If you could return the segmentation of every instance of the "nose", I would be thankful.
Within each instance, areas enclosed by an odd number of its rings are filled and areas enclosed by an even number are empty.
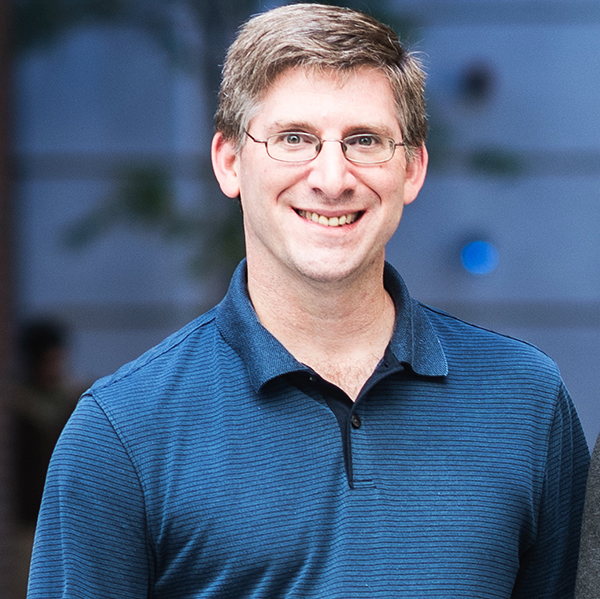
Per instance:
[[[308,177],[308,182],[312,189],[321,191],[325,198],[333,200],[339,200],[354,189],[356,182],[355,178],[352,172],[352,165],[345,157],[343,152],[341,143],[336,140],[323,140],[321,149],[317,157],[310,162],[310,171]]]

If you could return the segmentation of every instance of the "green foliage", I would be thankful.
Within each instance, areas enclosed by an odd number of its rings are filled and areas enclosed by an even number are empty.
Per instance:
[[[121,171],[115,191],[87,214],[67,229],[64,242],[72,249],[82,248],[103,237],[120,224],[130,228],[150,229],[159,233],[164,239],[182,242],[195,248],[191,266],[193,274],[212,274],[221,272],[228,278],[244,254],[243,235],[240,210],[237,202],[216,193],[216,200],[222,200],[221,210],[207,210],[204,219],[200,215],[200,208],[196,212],[184,211],[178,203],[173,191],[172,180],[165,170],[156,166],[146,166],[127,169]]]
[[[124,16],[126,3],[124,0],[19,0],[14,3],[13,28],[13,39],[17,50],[26,50],[39,45],[51,43],[55,38],[68,29],[83,23],[109,21],[114,21]]]
[[[470,166],[473,171],[486,175],[498,177],[515,177],[523,174],[524,167],[521,160],[515,153],[498,148],[486,148],[473,152],[470,158]]]
[[[79,248],[88,244],[100,237],[117,224],[124,223],[130,226],[154,227],[159,226],[176,229],[178,217],[175,212],[170,179],[162,170],[147,166],[133,168],[123,171],[119,178],[120,182],[115,193],[103,201],[97,209],[93,210],[68,229],[65,240],[70,247]]]

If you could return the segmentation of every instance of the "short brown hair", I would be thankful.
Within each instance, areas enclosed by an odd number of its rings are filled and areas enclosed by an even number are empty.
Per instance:
[[[239,151],[244,142],[244,131],[259,108],[261,99],[279,75],[289,68],[298,67],[318,71],[348,73],[362,67],[371,67],[381,70],[390,82],[396,101],[398,117],[409,159],[413,150],[424,143],[427,133],[427,121],[424,97],[425,74],[419,60],[402,46],[394,31],[368,15],[346,8],[317,4],[292,4],[268,11],[252,18],[241,28],[226,57],[219,95],[219,103],[215,118],[215,127],[227,140],[235,141]]]

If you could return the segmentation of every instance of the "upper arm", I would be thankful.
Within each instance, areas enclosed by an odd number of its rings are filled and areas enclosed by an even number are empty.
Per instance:
[[[102,410],[91,397],[85,397],[80,403],[58,442],[50,466],[36,532],[29,584],[29,598],[69,598],[96,597],[104,599],[125,597],[132,599],[147,597],[153,571],[151,546],[148,540],[143,491],[131,460],[121,441]]]

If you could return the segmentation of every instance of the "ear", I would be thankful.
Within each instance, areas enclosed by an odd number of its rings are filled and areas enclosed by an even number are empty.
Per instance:
[[[235,143],[224,138],[222,132],[216,132],[213,138],[211,148],[211,158],[214,173],[222,191],[227,196],[233,198],[238,197],[240,192],[238,155],[235,150]]]
[[[406,175],[404,185],[404,205],[410,204],[416,198],[422,187],[426,176],[428,161],[428,153],[424,144],[421,147],[415,150],[411,160],[406,164]]]

